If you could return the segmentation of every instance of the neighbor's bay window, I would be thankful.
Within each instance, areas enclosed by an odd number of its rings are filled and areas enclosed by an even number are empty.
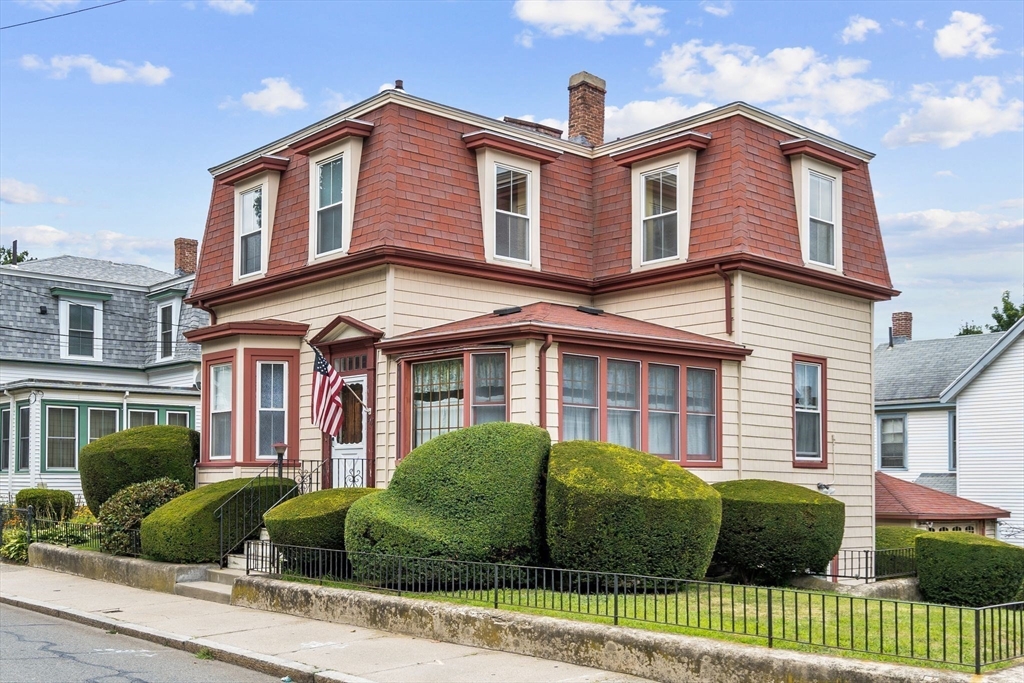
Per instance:
[[[495,256],[530,262],[530,203],[529,199],[530,185],[528,173],[496,164],[495,223]]]
[[[411,448],[416,447],[439,435],[471,425],[508,420],[508,354],[503,351],[497,353],[483,352],[465,352],[459,357],[410,363],[412,403]],[[467,362],[473,368],[470,373],[465,372]],[[464,398],[469,395],[469,404]]]
[[[210,390],[209,406],[210,412],[209,422],[210,426],[209,451],[210,459],[231,457],[232,449],[233,366],[229,363],[225,364],[212,365],[209,370]]]
[[[317,164],[318,193],[317,198],[316,256],[342,249],[343,243],[343,158],[339,157]]]
[[[263,259],[262,254],[263,198],[262,185],[241,194],[240,250],[239,265],[239,274],[242,276],[260,272],[262,268]]]
[[[78,409],[74,407],[48,406],[46,410],[46,469],[75,469],[76,465],[78,449]]]
[[[677,166],[642,175],[642,180],[644,197],[643,208],[643,263],[651,262],[678,256],[678,171]]]
[[[285,432],[287,422],[286,413],[286,380],[287,364],[283,362],[257,362],[257,453],[257,457],[277,456],[273,444],[286,442]]]

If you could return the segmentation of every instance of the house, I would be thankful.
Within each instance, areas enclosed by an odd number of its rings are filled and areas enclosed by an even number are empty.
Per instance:
[[[1015,515],[1013,519],[987,525],[987,535],[1003,537],[1020,518],[1024,494],[1024,452],[1021,435],[1024,428],[1020,363],[1012,365],[1019,348],[1008,353],[966,399],[971,408],[965,413],[956,397],[968,384],[959,380],[997,349],[1013,347],[1007,332],[913,341],[911,312],[893,313],[892,343],[878,346],[875,352],[875,404],[877,439],[876,468],[890,477],[917,484]],[[946,521],[941,504],[933,510],[918,508],[923,520]],[[964,461],[964,435],[970,439],[969,457]],[[937,498],[925,497],[922,501],[937,502]],[[881,520],[884,512],[880,507],[876,513]],[[1002,429],[992,430],[997,423]]]
[[[193,286],[198,246],[196,240],[176,239],[174,274],[147,267],[72,256],[61,256],[0,267],[0,390],[4,396],[0,402],[0,496],[8,500],[22,488],[44,486],[82,494],[77,464],[79,449],[93,440],[125,428],[158,423],[200,428],[198,377],[200,348],[184,339],[182,331],[208,325],[208,314],[182,302]]]
[[[537,424],[556,440],[598,439],[646,450],[678,463],[711,482],[761,477],[832,489],[847,506],[846,548],[873,548],[872,341],[873,304],[896,295],[889,279],[868,171],[870,153],[740,102],[622,139],[603,140],[605,81],[583,71],[569,79],[569,133],[526,121],[485,117],[410,95],[400,84],[321,121],[212,168],[213,190],[202,255],[190,303],[211,313],[211,325],[185,334],[202,348],[204,433],[198,476],[201,483],[256,473],[274,460],[274,442],[286,443],[288,459],[360,464],[352,480],[385,487],[405,453],[435,436],[460,427],[499,419]],[[338,436],[327,440],[311,422],[310,399],[314,351],[318,347],[346,379],[346,418]]]
[[[875,474],[875,499],[876,523],[880,525],[912,526],[930,531],[962,531],[992,537],[996,537],[998,520],[1011,517],[1009,511],[962,498],[919,484],[894,477],[878,470]]]

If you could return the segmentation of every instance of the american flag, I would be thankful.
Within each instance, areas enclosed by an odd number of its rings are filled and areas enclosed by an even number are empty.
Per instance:
[[[312,417],[313,423],[330,436],[336,436],[340,428],[343,417],[343,410],[340,393],[345,385],[341,377],[327,361],[319,351],[314,349],[316,357],[314,364],[312,402]]]

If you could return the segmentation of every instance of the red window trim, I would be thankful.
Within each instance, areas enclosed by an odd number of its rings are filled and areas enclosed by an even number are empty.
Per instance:
[[[400,399],[397,411],[397,416],[399,427],[399,452],[398,459],[404,458],[412,449],[412,393],[411,366],[416,363],[462,358],[464,371],[464,390],[463,425],[471,425],[472,405],[472,367],[471,356],[475,354],[495,354],[500,353],[505,355],[506,403],[506,421],[510,421],[511,409],[511,347],[507,346],[494,347],[474,346],[440,352],[430,352],[405,356],[398,360],[398,395]]]
[[[722,370],[720,361],[703,358],[642,353],[623,354],[592,347],[560,344],[558,364],[559,370],[558,400],[559,420],[559,435],[562,429],[564,413],[561,382],[564,375],[564,355],[573,355],[595,357],[599,358],[598,375],[598,387],[599,440],[607,441],[607,398],[604,389],[604,379],[607,373],[607,360],[617,360],[641,363],[640,386],[640,418],[641,436],[640,451],[649,448],[648,435],[648,410],[646,397],[649,364],[668,365],[678,367],[680,371],[679,438],[680,457],[676,459],[664,458],[669,462],[677,463],[688,468],[723,468],[722,421]],[[686,445],[687,414],[686,407],[686,371],[689,367],[715,370],[716,377],[716,460],[688,460],[688,454],[683,453]]]
[[[815,469],[824,469],[828,467],[828,421],[827,358],[794,353],[792,354],[791,371],[791,426],[792,448],[792,463],[794,468]],[[821,452],[822,456],[820,460],[812,460],[804,458],[798,459],[796,453],[796,420],[795,391],[795,368],[797,363],[816,364],[821,367],[820,389],[821,393]]]
[[[286,373],[287,392],[286,405],[286,442],[288,446],[286,461],[296,463],[300,460],[299,423],[298,413],[299,407],[299,350],[264,348],[245,348],[244,353],[244,400],[245,430],[243,436],[243,444],[242,463],[269,465],[274,459],[266,457],[256,458],[257,401],[256,393],[258,389],[257,362],[285,362],[288,366]]]
[[[230,350],[221,352],[204,354],[202,358],[202,387],[201,408],[203,419],[201,435],[201,461],[204,466],[233,466],[236,457],[235,448],[235,432],[236,418],[238,407],[236,399],[236,393],[237,379],[235,375],[236,357],[236,350]],[[210,412],[210,400],[212,388],[211,366],[228,365],[232,366],[230,435],[230,456],[211,459],[210,452],[210,441],[212,430],[212,422]]]

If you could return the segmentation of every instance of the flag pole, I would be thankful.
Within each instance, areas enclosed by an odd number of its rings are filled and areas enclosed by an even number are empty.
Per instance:
[[[348,384],[343,381],[342,382],[343,387],[347,389],[362,407],[363,411],[368,415],[370,410],[363,400],[355,392]],[[318,349],[310,343],[304,336],[301,340],[306,343],[316,354],[322,355]]]

